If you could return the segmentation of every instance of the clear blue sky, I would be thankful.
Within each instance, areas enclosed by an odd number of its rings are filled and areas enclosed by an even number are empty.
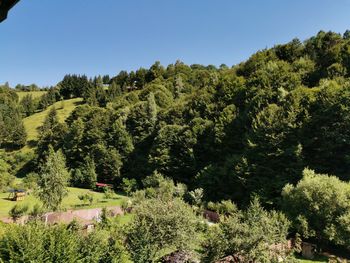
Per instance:
[[[178,58],[188,64],[198,63],[219,65],[224,63],[230,66],[246,59],[255,51],[281,43],[285,43],[296,37],[304,40],[322,30],[342,33],[350,27],[350,0],[192,0],[21,0],[10,12],[8,19],[0,24],[0,84],[8,80],[11,85],[36,83],[40,85],[54,85],[67,73],[86,74],[90,76],[101,74],[115,75],[121,70],[132,70],[141,67],[148,67],[158,59],[164,65],[175,62]]]

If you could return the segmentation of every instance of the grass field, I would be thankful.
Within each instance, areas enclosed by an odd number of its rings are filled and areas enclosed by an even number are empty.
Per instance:
[[[64,209],[79,209],[96,208],[112,206],[120,206],[126,198],[125,196],[116,194],[112,199],[105,199],[103,193],[98,192],[94,192],[90,190],[86,189],[76,188],[70,187],[68,196],[63,200],[62,207]],[[8,200],[8,193],[0,193],[0,218],[8,217],[8,213],[11,208],[17,203],[25,204],[29,206],[29,210],[36,204],[41,202],[32,194],[27,195],[23,201],[18,201],[16,202]],[[85,193],[91,193],[94,197],[94,202],[90,205],[83,204],[83,202],[79,200],[78,196]],[[127,220],[128,218],[122,219]]]
[[[38,129],[42,124],[45,118],[52,107],[56,108],[59,119],[62,122],[66,121],[65,120],[75,108],[82,100],[81,98],[77,98],[73,99],[67,100],[57,102],[45,110],[41,112],[36,113],[30,116],[23,119],[24,126],[27,132],[28,137],[27,138],[28,144],[22,149],[25,151],[30,149],[30,145],[31,145],[37,140],[38,136]]]
[[[298,262],[303,263],[319,263],[328,262],[328,258],[327,258],[323,256],[319,256],[314,259],[312,260],[307,259],[303,259],[299,257],[298,258]]]
[[[19,102],[24,96],[28,95],[32,95],[33,98],[37,98],[40,97],[46,93],[48,92],[46,91],[33,91],[27,92],[23,91],[20,91],[16,92],[19,98]]]

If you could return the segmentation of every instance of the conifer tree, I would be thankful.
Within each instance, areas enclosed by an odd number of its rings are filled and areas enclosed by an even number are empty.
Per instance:
[[[149,123],[153,126],[155,125],[157,118],[157,106],[155,100],[155,98],[153,92],[150,92],[147,98],[147,102],[146,109],[148,117]]]

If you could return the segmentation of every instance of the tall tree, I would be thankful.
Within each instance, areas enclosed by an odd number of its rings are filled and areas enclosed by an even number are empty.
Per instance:
[[[56,107],[52,107],[45,118],[43,125],[39,129],[39,138],[38,142],[37,149],[38,158],[39,162],[43,160],[48,151],[49,145],[51,145],[56,151],[62,144],[61,139],[65,136],[66,127],[64,124],[60,123],[58,117]]]
[[[67,188],[70,177],[69,173],[66,166],[65,159],[61,151],[55,152],[53,148],[50,145],[47,159],[43,166],[39,175],[40,179],[38,181],[38,190],[37,194],[38,198],[42,201],[43,205],[46,209],[55,211],[59,209],[64,197],[67,196],[68,192]]]
[[[31,94],[27,94],[29,95],[24,96],[20,102],[21,109],[24,115],[25,116],[29,116],[35,112],[36,106],[34,102],[33,97]]]

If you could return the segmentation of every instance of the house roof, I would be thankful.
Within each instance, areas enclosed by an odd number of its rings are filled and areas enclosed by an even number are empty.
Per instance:
[[[112,185],[111,184],[101,183],[96,183],[96,185],[95,183],[96,187],[112,187]]]

